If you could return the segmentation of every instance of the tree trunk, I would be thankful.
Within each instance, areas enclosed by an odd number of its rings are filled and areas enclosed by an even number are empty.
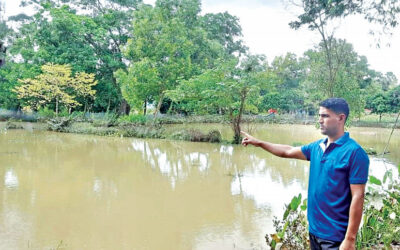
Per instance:
[[[233,121],[233,126],[234,134],[233,143],[235,144],[239,144],[240,142],[241,137],[240,132],[241,131],[240,122],[238,118],[239,117],[235,117]]]
[[[110,109],[111,101],[111,97],[109,97],[108,104],[106,111],[108,113]]]
[[[58,109],[59,101],[58,97],[56,97],[56,117],[58,117]]]
[[[241,140],[241,133],[240,135],[241,129],[240,125],[241,123],[242,115],[244,110],[244,106],[247,95],[247,91],[243,89],[241,97],[241,101],[238,115],[236,116],[238,117],[233,117],[233,115],[231,115],[232,119],[234,134],[233,144],[240,144]]]
[[[130,107],[126,100],[124,99],[123,99],[120,105],[119,110],[119,114],[122,114],[129,115],[130,111]]]
[[[175,102],[171,101],[171,103],[167,113],[170,114],[171,114],[173,107],[173,103]]]
[[[154,116],[158,116],[157,115],[161,107],[164,96],[164,92],[162,92],[159,99],[156,110],[155,109]]]
[[[381,123],[382,112],[381,114],[380,112],[379,117],[379,123]]]
[[[143,113],[144,115],[145,116],[147,112],[147,97],[144,101]]]

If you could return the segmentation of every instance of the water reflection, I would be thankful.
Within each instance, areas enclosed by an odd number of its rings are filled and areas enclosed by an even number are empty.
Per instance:
[[[265,249],[264,234],[272,230],[272,216],[281,216],[285,203],[289,202],[292,196],[301,193],[306,196],[308,173],[308,162],[277,158],[257,148],[203,143],[196,143],[162,140],[143,140],[128,138],[112,138],[41,132],[10,131],[0,136],[0,147],[19,154],[5,154],[0,156],[0,166],[13,166],[8,168],[0,168],[0,179],[5,180],[0,187],[0,249],[24,249],[29,241],[33,249],[56,248],[61,240],[72,249]],[[257,132],[259,136],[270,141],[291,144],[294,137],[300,143],[319,138],[319,133],[310,127],[273,126]],[[370,135],[363,130],[354,136],[362,135],[362,143],[367,146],[382,147],[386,131],[374,131]],[[383,168],[393,168],[392,160],[382,161],[377,158],[371,158],[371,173],[379,178],[383,177]],[[397,159],[393,146],[398,144],[399,137],[394,134],[391,157]]]
[[[6,171],[4,178],[4,183],[5,187],[9,188],[10,189],[18,188],[19,183],[17,175],[15,173],[11,168],[10,170]]]

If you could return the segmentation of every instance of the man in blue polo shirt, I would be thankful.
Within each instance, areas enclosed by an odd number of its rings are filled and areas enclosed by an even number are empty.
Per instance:
[[[309,223],[310,241],[311,249],[355,249],[355,240],[362,216],[365,186],[368,178],[369,160],[367,155],[360,145],[349,137],[349,133],[344,131],[345,123],[349,114],[349,106],[343,98],[329,98],[320,103],[319,115],[320,132],[328,137],[300,147],[294,147],[287,145],[275,144],[259,140],[242,131],[244,138],[242,143],[245,147],[249,144],[260,147],[269,152],[280,157],[301,159],[310,161],[310,168],[308,192],[308,204],[307,215]]]

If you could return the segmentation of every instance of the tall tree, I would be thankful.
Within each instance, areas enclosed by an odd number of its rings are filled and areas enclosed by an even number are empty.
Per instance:
[[[335,45],[334,30],[330,26],[332,25],[331,20],[339,17],[348,15],[360,7],[360,3],[358,1],[344,0],[335,1],[329,0],[301,0],[297,5],[302,7],[304,12],[298,16],[298,20],[289,23],[290,27],[294,29],[298,29],[303,26],[307,26],[311,31],[318,31],[322,39],[321,43],[327,67],[326,69],[328,73],[321,83],[326,85],[325,89],[329,98],[334,96],[333,90],[337,75],[337,66],[335,69],[334,54]]]
[[[292,5],[301,7],[303,12],[299,15],[297,20],[290,23],[290,27],[297,29],[302,26],[306,26],[311,30],[318,30],[321,34],[327,31],[324,29],[330,20],[346,17],[350,15],[358,14],[362,15],[365,19],[372,23],[380,24],[383,32],[390,32],[391,29],[399,25],[400,9],[400,2],[397,0],[380,0],[376,1],[354,0],[286,0]]]
[[[201,17],[201,23],[202,27],[206,30],[209,38],[218,41],[223,46],[227,54],[231,55],[236,54],[239,56],[247,51],[248,49],[244,44],[242,38],[242,29],[239,23],[239,19],[232,15],[227,12],[221,13],[208,13]]]
[[[122,89],[126,90],[125,96],[129,96],[134,97],[129,101],[134,105],[140,98],[142,103],[146,103],[150,100],[154,99],[156,103],[155,115],[159,112],[167,91],[175,88],[178,84],[179,80],[185,79],[189,79],[193,76],[200,74],[203,70],[211,67],[216,58],[222,55],[223,50],[221,44],[214,40],[210,40],[207,36],[207,32],[202,28],[199,20],[200,8],[200,2],[197,0],[160,0],[156,2],[155,7],[144,5],[134,14],[132,37],[128,42],[125,48],[125,57],[130,63],[130,68],[127,73],[120,70],[117,74],[121,80]],[[132,79],[134,83],[123,81],[123,79]],[[147,66],[148,70],[141,72],[142,68]],[[124,76],[124,74],[131,74],[131,76]]]
[[[339,40],[333,39],[331,49],[332,55],[330,64],[327,63],[325,55],[326,55],[324,44],[322,42],[316,50],[310,50],[305,53],[304,61],[307,66],[307,74],[303,86],[307,91],[307,97],[317,101],[329,97],[343,97],[348,101],[352,110],[351,115],[360,116],[363,111],[365,104],[365,99],[363,93],[362,85],[366,85],[362,82],[370,76],[370,72],[367,66],[366,57],[360,57],[354,50],[352,45],[343,40]],[[330,79],[332,73],[334,74],[334,78]],[[329,69],[333,70],[330,73]]]

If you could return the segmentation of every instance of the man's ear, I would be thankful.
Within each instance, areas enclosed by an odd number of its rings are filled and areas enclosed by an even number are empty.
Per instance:
[[[346,117],[346,115],[344,114],[339,114],[339,118],[340,122],[341,120],[345,121]]]

